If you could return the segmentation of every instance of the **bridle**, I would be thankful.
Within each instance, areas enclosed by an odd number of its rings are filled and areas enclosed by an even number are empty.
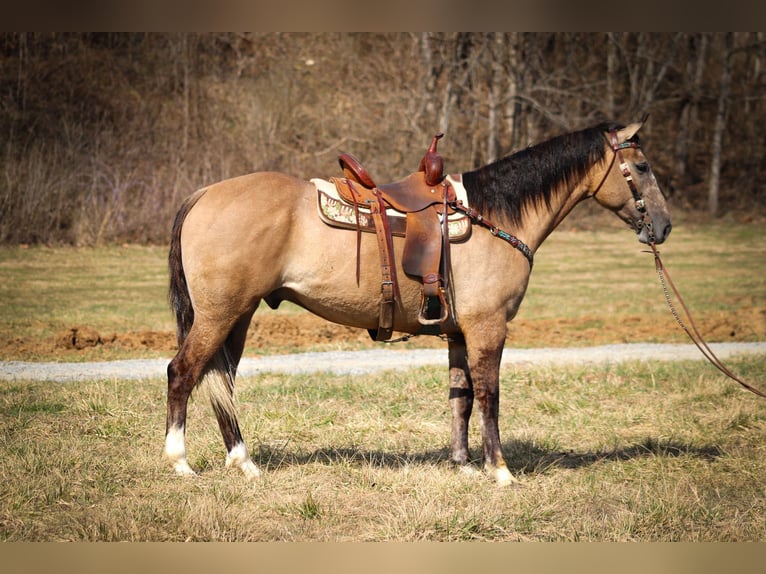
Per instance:
[[[618,144],[617,133],[612,129],[609,133],[610,142],[614,155],[604,178],[605,180],[616,159],[619,163],[619,167],[635,201],[635,207],[642,215],[641,220],[637,221],[639,232],[646,226],[648,234],[648,242],[654,256],[656,271],[659,277],[666,301],[672,314],[679,325],[710,363],[725,375],[756,395],[766,398],[766,393],[744,381],[727,368],[713,352],[699,332],[684,301],[669,275],[667,269],[660,258],[660,254],[656,246],[652,223],[646,208],[646,203],[636,187],[629,167],[622,154],[622,149],[631,148],[641,149],[638,142],[629,140]],[[672,290],[690,324],[687,327],[673,304],[668,284]],[[603,183],[603,179],[596,192]]]
[[[633,179],[628,163],[625,161],[621,150],[628,148],[641,149],[638,142],[630,139],[619,144],[616,129],[609,132],[611,147],[615,154],[607,174],[611,169],[614,163],[615,159],[619,162],[619,167],[622,174],[625,179],[634,200],[636,208],[642,216],[637,222],[638,229],[639,233],[643,228],[647,228],[649,243],[654,244],[654,235],[652,222],[647,211],[645,201],[639,192]]]

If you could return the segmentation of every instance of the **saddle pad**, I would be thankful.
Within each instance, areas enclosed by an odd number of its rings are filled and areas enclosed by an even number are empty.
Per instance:
[[[374,224],[370,211],[362,207],[357,210],[340,198],[333,182],[316,178],[310,180],[318,190],[318,212],[321,219],[328,225],[348,229],[357,229],[357,214],[358,216],[358,226],[364,231],[374,232]],[[456,213],[448,216],[448,222],[450,241],[457,242],[466,240],[471,232],[471,222],[463,213]],[[386,212],[393,236],[405,236],[406,228],[406,215],[395,210],[389,208]],[[467,205],[466,193],[462,183],[446,176],[456,193],[458,200],[462,200],[464,205]]]

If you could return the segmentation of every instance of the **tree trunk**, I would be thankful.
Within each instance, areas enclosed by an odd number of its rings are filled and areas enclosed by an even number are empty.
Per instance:
[[[713,216],[718,215],[722,144],[726,121],[730,84],[730,55],[732,44],[732,33],[726,33],[724,37],[724,46],[721,52],[721,73],[719,81],[719,93],[711,146],[711,161],[708,191],[708,211]]]
[[[447,62],[448,69],[447,74],[448,79],[443,94],[439,122],[439,131],[443,133],[448,133],[449,129],[451,112],[457,96],[455,86],[460,62],[459,55],[459,50],[460,34],[456,32],[453,36],[454,47],[452,56],[452,60]]]
[[[690,148],[698,128],[698,113],[699,103],[702,97],[702,89],[709,37],[707,33],[702,33],[690,43],[696,53],[696,60],[689,62],[690,69],[686,77],[691,77],[691,84],[687,89],[679,116],[679,128],[676,140],[676,179],[679,186],[684,187],[694,181],[694,175],[690,173],[691,152]]]
[[[510,150],[515,150],[519,145],[521,138],[521,101],[520,96],[523,89],[524,64],[520,53],[522,38],[521,33],[517,32],[509,32],[508,55],[509,70],[507,97],[507,110],[506,114],[507,120],[507,129],[510,136],[510,140],[509,144]]]
[[[438,71],[434,68],[434,64],[432,54],[431,33],[427,32],[423,32],[418,35],[417,40],[419,44],[422,64],[422,93],[415,112],[413,120],[413,128],[417,127],[420,119],[424,112],[430,121],[436,113],[433,97],[432,95],[436,93],[436,87],[438,80]]]
[[[504,83],[503,74],[504,37],[502,33],[489,34],[488,41],[489,74],[487,74],[488,94],[488,121],[486,162],[494,162],[498,157],[501,108],[501,101]]]
[[[607,33],[607,63],[606,86],[606,96],[605,108],[607,117],[613,120],[616,116],[615,95],[615,82],[617,78],[617,72],[618,60],[616,40],[613,33]]]

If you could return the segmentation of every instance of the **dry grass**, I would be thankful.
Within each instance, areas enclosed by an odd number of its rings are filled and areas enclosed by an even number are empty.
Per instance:
[[[238,394],[243,430],[256,462],[267,472],[261,481],[250,485],[237,473],[224,470],[224,450],[210,408],[201,400],[192,401],[188,442],[190,462],[201,473],[194,479],[177,479],[160,456],[164,423],[164,381],[95,381],[80,384],[0,383],[0,478],[4,486],[0,501],[0,538],[7,541],[105,540],[352,541],[484,540],[501,541],[766,541],[766,403],[740,389],[702,362],[534,369],[518,368],[502,371],[501,434],[510,467],[523,481],[520,489],[499,489],[482,474],[454,470],[446,461],[449,428],[444,369],[423,369],[365,377],[268,375],[239,381]],[[764,380],[766,356],[733,361],[731,366],[748,378]],[[470,445],[478,457],[479,438],[474,420]]]

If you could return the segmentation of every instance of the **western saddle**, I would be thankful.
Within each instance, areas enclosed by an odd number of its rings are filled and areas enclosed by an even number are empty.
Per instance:
[[[455,192],[443,172],[443,159],[437,150],[437,142],[444,134],[435,135],[416,172],[397,182],[378,186],[367,171],[353,155],[345,153],[338,157],[345,178],[331,178],[340,197],[354,208],[357,220],[357,283],[359,279],[361,229],[358,224],[360,208],[370,211],[378,242],[382,279],[379,327],[369,332],[373,339],[379,341],[389,340],[393,332],[393,316],[399,294],[390,224],[385,211],[390,208],[406,215],[406,224],[402,268],[407,275],[418,277],[422,279],[421,303],[417,321],[424,326],[423,332],[439,333],[441,324],[449,318],[449,304],[447,298],[447,281],[450,271],[448,215],[455,212],[450,206],[456,201]]]

